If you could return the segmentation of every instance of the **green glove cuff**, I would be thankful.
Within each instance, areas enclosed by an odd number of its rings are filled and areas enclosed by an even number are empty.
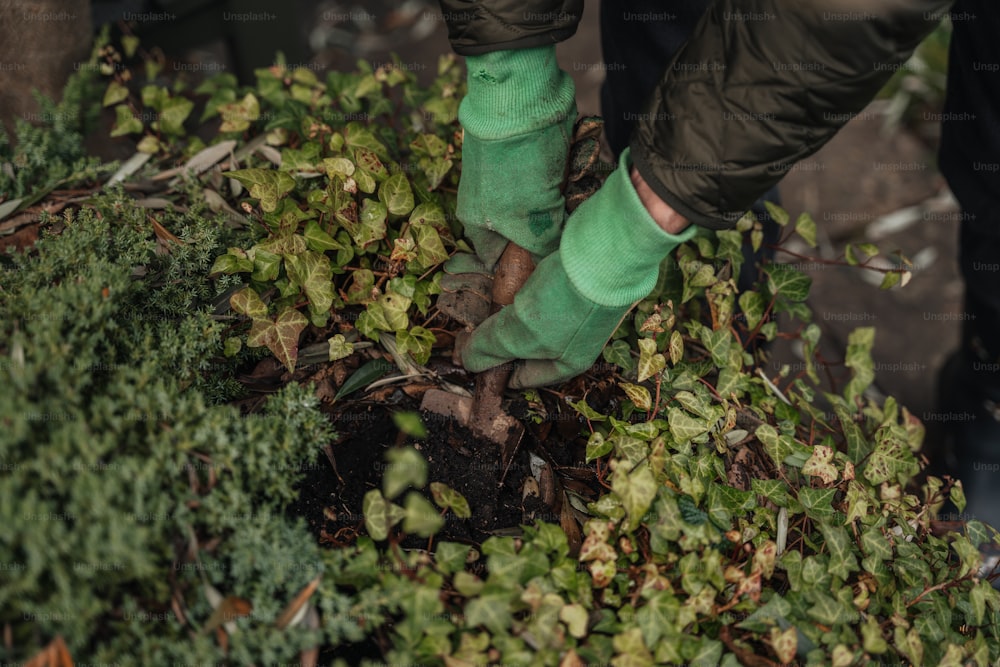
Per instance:
[[[468,75],[468,93],[460,105],[459,120],[466,131],[480,139],[501,139],[528,133],[560,123],[569,117],[571,123],[575,118],[575,90],[572,78],[558,67],[555,45],[535,48],[499,51],[477,56],[469,56],[466,60]]]
[[[618,168],[611,174],[598,192],[580,206],[566,222],[560,248],[565,270],[571,282],[582,295],[597,304],[608,307],[627,307],[648,295],[654,289],[661,260],[678,245],[693,237],[698,229],[694,224],[676,236],[663,231],[646,210],[632,184],[629,175],[629,150],[621,154]]]

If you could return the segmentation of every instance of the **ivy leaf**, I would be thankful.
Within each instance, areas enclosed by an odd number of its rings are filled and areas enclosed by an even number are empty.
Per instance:
[[[357,304],[364,303],[372,299],[372,293],[374,286],[374,273],[369,269],[360,269],[352,273],[351,282],[347,288],[347,304]]]
[[[684,344],[682,335],[676,330],[671,333],[669,344],[669,356],[672,364],[677,365],[683,359],[684,349]]]
[[[890,427],[882,427],[876,433],[877,444],[865,465],[864,476],[869,482],[876,485],[885,482],[903,481],[919,471],[919,465],[906,440],[897,433]]]
[[[649,390],[642,386],[622,381],[619,385],[623,390],[627,396],[635,405],[640,411],[649,412],[652,408],[652,399]]]
[[[248,257],[227,253],[216,258],[209,272],[209,276],[220,274],[230,274],[244,272],[251,272],[253,269],[253,263]]]
[[[618,667],[652,667],[655,663],[652,655],[643,641],[641,629],[637,627],[631,627],[615,635],[612,641],[616,654],[610,663]]]
[[[117,137],[129,134],[141,133],[143,129],[142,121],[134,117],[128,105],[124,104],[120,104],[115,107],[116,119],[114,124],[110,133],[110,137]]]
[[[418,161],[421,168],[428,179],[427,190],[434,190],[439,186],[453,166],[453,160],[445,158],[434,158],[432,159],[424,158]]]
[[[654,646],[673,628],[677,625],[680,603],[671,591],[656,591],[636,613],[635,622],[641,631],[645,643],[650,646]]]
[[[139,38],[133,35],[124,35],[121,39],[122,46],[126,56],[129,58],[133,57],[140,43]]]
[[[562,606],[559,612],[559,620],[565,624],[570,635],[578,639],[582,639],[586,636],[589,617],[587,610],[582,604],[573,603]]]
[[[853,403],[855,398],[862,395],[872,382],[875,376],[873,361],[871,357],[871,350],[874,343],[875,333],[874,327],[860,327],[849,333],[845,365],[852,370],[852,377],[844,393],[848,403]]]
[[[386,539],[390,528],[398,523],[405,515],[404,510],[398,506],[387,501],[377,489],[371,489],[364,496],[362,509],[364,514],[366,530],[371,538],[377,541]]]
[[[344,128],[343,135],[345,140],[346,146],[356,149],[366,150],[374,154],[375,156],[388,158],[388,152],[384,144],[377,139],[372,131],[368,127],[357,122],[351,122]]]
[[[892,548],[888,538],[882,532],[879,528],[873,526],[864,530],[861,535],[861,544],[863,552],[870,557],[874,557],[882,561],[892,559]]]
[[[615,433],[610,439],[614,446],[617,457],[623,461],[629,467],[634,466],[648,456],[649,448],[647,444],[642,440],[633,436],[620,433]]]
[[[414,438],[425,438],[427,435],[427,431],[419,414],[414,411],[394,411],[391,416],[394,424],[401,433]]]
[[[330,179],[339,178],[347,179],[353,175],[355,171],[355,165],[350,159],[342,157],[336,157],[332,158],[325,158],[322,163],[324,170]]]
[[[127,87],[116,81],[111,81],[105,92],[102,102],[102,106],[105,107],[111,106],[127,99],[129,92]]]
[[[248,129],[251,122],[256,121],[260,116],[260,107],[259,102],[253,93],[247,93],[242,100],[218,105],[217,110],[222,120],[219,131],[224,133],[231,132],[242,132]]]
[[[727,365],[728,357],[731,344],[733,339],[731,333],[726,329],[711,330],[707,328],[702,328],[700,337],[712,357],[713,362],[716,366],[721,368]]]
[[[253,288],[247,287],[234,293],[230,298],[230,305],[233,310],[238,313],[254,319],[267,318],[267,307]]]
[[[481,625],[495,635],[502,636],[508,633],[512,622],[511,611],[511,604],[513,593],[505,591],[498,591],[485,594],[469,599],[465,607],[465,625],[471,629]]]
[[[772,627],[769,632],[769,637],[770,643],[777,657],[782,664],[786,664],[790,663],[794,660],[798,646],[798,630],[793,626],[781,631],[778,627]]]
[[[242,340],[238,337],[233,336],[226,339],[224,343],[224,356],[229,357],[235,356],[242,348]]]
[[[963,512],[966,506],[967,502],[961,480],[956,480],[955,482],[949,491],[949,498],[959,512]]]
[[[183,124],[194,108],[194,103],[186,98],[180,97],[172,97],[165,102],[159,112],[157,127],[164,133],[175,136],[183,136],[185,132]]]
[[[454,514],[460,518],[467,519],[471,517],[471,509],[468,502],[464,496],[450,487],[440,482],[431,482],[430,489],[433,497],[436,504],[443,509],[451,509]]]
[[[612,440],[606,438],[598,431],[594,431],[588,439],[586,447],[586,461],[587,463],[604,456],[612,450],[614,444]]]
[[[875,503],[870,487],[861,484],[856,480],[851,480],[848,484],[848,488],[846,496],[847,514],[847,523],[866,516],[868,512],[869,506]]]
[[[783,227],[787,225],[790,220],[790,217],[787,211],[773,202],[769,201],[764,202],[767,211],[777,224]]]
[[[832,517],[834,513],[833,503],[837,492],[836,488],[819,489],[807,487],[802,487],[799,491],[798,499],[806,511],[806,515],[817,520]]]
[[[698,526],[704,524],[708,521],[709,517],[708,513],[698,507],[694,500],[689,495],[680,495],[677,500],[677,504],[681,517],[685,522],[694,526]]]
[[[448,259],[448,254],[437,230],[428,224],[414,224],[410,229],[413,235],[417,251],[416,258],[417,266],[424,270],[431,267],[444,262]]]
[[[621,474],[625,471],[616,472],[612,481],[612,489],[621,500],[627,514],[628,521],[626,525],[628,530],[634,530],[640,525],[642,518],[649,509],[657,492],[657,484],[653,474],[648,465],[641,462],[636,468],[627,474]]]
[[[285,257],[285,263],[289,278],[294,283],[302,288],[309,300],[310,311],[317,313],[324,313],[330,310],[334,299],[332,266],[329,258],[320,252],[307,251],[299,255],[289,255]]]
[[[888,649],[888,644],[885,640],[876,617],[869,615],[860,627],[861,631],[863,648],[866,652],[878,655],[885,653]]]
[[[283,260],[281,255],[269,251],[263,248],[258,245],[251,249],[253,264],[251,278],[253,280],[264,282],[268,282],[276,280],[279,274],[281,265]]]
[[[765,298],[759,292],[753,291],[748,291],[741,294],[738,301],[741,311],[745,317],[748,329],[752,330],[757,327],[763,316],[766,306]]]
[[[410,486],[421,488],[426,485],[427,477],[427,461],[413,447],[391,448],[386,453],[387,464],[383,474],[383,490],[387,498],[394,499],[404,490]]]
[[[350,356],[354,351],[353,344],[347,341],[343,334],[336,334],[328,340],[329,350],[329,361],[335,361]]]
[[[668,411],[668,420],[670,431],[676,441],[682,445],[703,434],[708,432],[709,428],[708,424],[701,420],[696,419],[692,417],[684,411],[676,407],[671,407]]]
[[[406,533],[415,534],[421,537],[430,537],[440,530],[444,526],[445,520],[435,508],[424,496],[412,490],[407,496],[404,503],[405,515],[403,522],[403,529]]]
[[[631,355],[631,349],[628,343],[622,339],[617,339],[606,345],[602,352],[602,356],[605,361],[611,364],[616,364],[624,371],[628,371],[637,366]]]
[[[824,537],[825,546],[829,554],[829,572],[842,580],[846,581],[851,573],[859,570],[858,562],[853,550],[853,543],[845,528],[821,521],[819,527]]]
[[[608,417],[597,412],[587,404],[586,399],[582,399],[576,402],[569,402],[569,405],[575,409],[581,416],[590,421],[605,421]]]
[[[409,329],[400,329],[396,331],[397,350],[401,353],[409,353],[417,364],[425,364],[430,359],[433,344],[437,341],[434,333],[421,326],[415,326]]]
[[[802,473],[808,475],[817,477],[827,485],[837,480],[838,474],[836,467],[832,463],[834,452],[831,447],[816,445],[813,449],[813,453],[805,463],[802,468]]]
[[[385,205],[389,213],[400,216],[410,213],[414,206],[414,197],[408,181],[405,175],[400,172],[388,177],[379,188],[378,197]]]
[[[277,209],[279,200],[288,194],[295,186],[295,179],[286,172],[270,169],[252,168],[228,172],[224,174],[233,178],[249,189],[250,196],[260,201],[261,208],[266,212],[272,212]]]
[[[816,237],[816,224],[810,214],[804,212],[799,215],[796,221],[795,226],[796,231],[810,247],[815,248],[817,244]]]
[[[423,157],[440,157],[445,155],[448,147],[447,143],[439,137],[433,134],[423,133],[410,142],[410,147],[416,155]]]
[[[318,170],[318,166],[320,154],[320,147],[318,143],[311,142],[304,145],[301,149],[287,148],[281,151],[281,160],[280,169],[291,172],[301,171],[308,172],[314,172]]]
[[[807,609],[808,616],[825,625],[840,627],[853,622],[857,614],[849,612],[841,602],[831,596],[816,589],[810,591],[813,605]]]
[[[388,172],[385,166],[376,154],[369,150],[359,148],[354,151],[356,169],[353,176],[361,190],[370,194],[375,192],[376,183],[384,180],[388,176]]]
[[[372,243],[382,240],[386,235],[388,210],[382,202],[372,199],[365,199],[362,205],[358,223],[347,227],[357,247],[363,248]]]
[[[780,295],[793,302],[800,302],[805,300],[808,296],[811,284],[811,278],[792,266],[784,264],[770,264],[765,270],[768,276],[768,287],[772,294]]]
[[[640,353],[638,365],[638,381],[641,382],[660,373],[666,366],[666,361],[664,356],[656,352],[656,344],[653,339],[645,338],[641,338],[638,342]]]
[[[255,319],[246,343],[251,347],[265,346],[272,352],[279,361],[287,367],[290,372],[294,371],[298,350],[299,337],[308,323],[307,318],[300,312],[293,308],[287,308],[280,313],[275,321],[264,319]]]
[[[445,541],[435,544],[435,563],[438,570],[444,574],[455,573],[463,570],[472,547],[468,545]]]

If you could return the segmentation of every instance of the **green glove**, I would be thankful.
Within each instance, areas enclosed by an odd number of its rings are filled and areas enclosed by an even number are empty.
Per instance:
[[[459,108],[459,119],[464,129],[461,178],[458,193],[457,214],[483,265],[485,272],[491,272],[509,240],[528,250],[540,260],[558,247],[564,204],[560,191],[576,113],[574,84],[568,74],[559,69],[554,45],[518,50],[499,51],[467,58],[468,92]]]
[[[460,107],[458,116],[463,126],[462,174],[458,192],[457,212],[466,236],[472,243],[477,255],[459,254],[446,263],[438,307],[450,317],[468,326],[477,326],[490,314],[492,271],[510,239],[532,253],[537,261],[557,249],[564,214],[564,200],[560,192],[576,113],[574,83],[557,65],[554,45],[520,50],[505,50],[467,58],[468,92]]]
[[[484,322],[471,337],[461,356],[466,369],[476,372],[519,359],[526,360],[511,374],[510,387],[519,388],[552,384],[572,378],[590,367],[629,310],[654,288],[662,258],[698,231],[693,225],[677,236],[664,232],[648,214],[630,182],[627,150],[601,189],[579,207],[567,221],[559,250],[545,258],[516,296],[514,303]]]

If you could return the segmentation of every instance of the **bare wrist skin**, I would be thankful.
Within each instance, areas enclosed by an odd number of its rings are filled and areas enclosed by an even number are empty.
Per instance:
[[[671,207],[652,190],[642,177],[636,167],[632,166],[630,172],[631,183],[647,211],[660,228],[671,234],[677,234],[687,228],[691,223]]]

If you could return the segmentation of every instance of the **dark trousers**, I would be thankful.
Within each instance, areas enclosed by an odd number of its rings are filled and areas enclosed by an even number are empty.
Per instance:
[[[605,80],[601,92],[601,102],[608,144],[616,156],[628,146],[632,129],[645,103],[676,53],[692,33],[695,26],[712,0],[601,0],[601,35],[603,58],[607,67]],[[754,266],[764,258],[772,259],[775,253],[769,246],[777,242],[781,230],[767,212],[763,204],[764,200],[779,203],[777,188],[773,188],[754,205],[752,211],[763,224],[764,243],[759,253],[754,253],[748,242],[743,248],[744,264],[737,284],[741,291],[751,290],[758,276]]]
[[[952,9],[953,34],[950,48],[947,95],[942,125],[940,167],[962,208],[960,227],[959,262],[966,288],[963,327],[963,348],[967,351],[966,368],[979,386],[996,400],[1000,398],[1000,373],[996,371],[1000,356],[1000,42],[1000,4],[990,0],[957,0]]]
[[[940,167],[962,207],[960,230],[960,266],[966,282],[966,298],[962,346],[975,358],[976,378],[983,388],[1000,398],[1000,373],[995,370],[1000,359],[1000,3],[995,0],[957,0],[952,11],[953,33],[949,63],[947,100],[942,121]],[[633,126],[645,102],[676,53],[712,0],[603,0],[601,7],[602,47],[607,70],[601,101],[609,144],[616,154],[627,146]],[[777,239],[777,224],[765,224],[769,243]],[[777,201],[773,190],[763,198]],[[744,271],[748,281],[753,281],[752,271]],[[740,289],[749,288],[749,283],[741,279]],[[753,209],[760,219],[760,208],[759,203]]]

